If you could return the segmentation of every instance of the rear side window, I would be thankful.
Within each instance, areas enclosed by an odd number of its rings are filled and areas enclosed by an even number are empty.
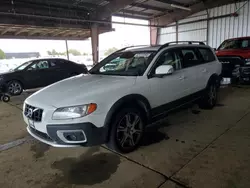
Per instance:
[[[64,62],[63,60],[52,59],[50,62],[51,67],[61,67]]]
[[[194,48],[189,48],[191,49],[182,49],[180,50],[182,55],[183,61],[183,67],[186,68],[194,66],[196,66],[202,63],[198,58],[196,51]]]
[[[216,60],[214,54],[211,50],[212,49],[205,48],[201,48],[197,50],[200,52],[200,53],[205,63],[206,62],[207,64],[207,62],[211,62]]]

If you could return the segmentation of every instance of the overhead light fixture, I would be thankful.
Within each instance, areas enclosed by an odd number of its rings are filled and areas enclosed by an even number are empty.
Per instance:
[[[171,7],[180,9],[188,11],[191,11],[191,9],[186,7],[174,4],[171,4]]]

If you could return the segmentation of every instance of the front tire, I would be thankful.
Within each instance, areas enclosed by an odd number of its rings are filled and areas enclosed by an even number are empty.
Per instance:
[[[10,101],[10,97],[7,95],[3,95],[1,98],[2,101],[7,103],[8,102]]]
[[[10,81],[7,85],[7,91],[10,95],[15,96],[19,95],[23,92],[23,88],[22,84],[18,81],[17,81],[13,80],[15,81]]]
[[[217,102],[218,92],[218,87],[216,83],[216,81],[211,81],[208,85],[206,90],[205,93],[205,94],[202,98],[200,102],[200,107],[204,109],[210,109],[214,108]]]
[[[123,153],[128,153],[133,151],[139,147],[141,143],[142,139],[144,135],[145,125],[145,119],[142,112],[139,109],[135,108],[125,108],[116,114],[112,122],[111,127],[110,137],[108,143],[105,144],[111,149],[118,152]]]

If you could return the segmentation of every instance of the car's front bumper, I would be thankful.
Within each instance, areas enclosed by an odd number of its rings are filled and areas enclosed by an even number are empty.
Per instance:
[[[250,80],[250,67],[248,66],[246,67],[241,67],[239,71],[240,72],[239,77],[241,82],[242,81],[249,82]]]
[[[81,124],[76,124],[48,125],[46,126],[47,130],[47,133],[42,132],[30,126],[27,126],[27,130],[31,136],[42,142],[55,147],[69,147],[88,146],[92,146],[99,145],[105,143],[107,136],[107,131],[104,127],[102,128],[98,128],[94,125],[91,123],[79,123]]]

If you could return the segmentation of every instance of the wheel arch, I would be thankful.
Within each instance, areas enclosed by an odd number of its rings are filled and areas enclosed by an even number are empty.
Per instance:
[[[151,117],[151,106],[147,98],[142,95],[138,94],[129,94],[131,95],[127,95],[121,98],[113,104],[108,113],[105,119],[104,126],[106,127],[107,133],[107,139],[109,138],[111,129],[111,124],[112,120],[119,111],[122,108],[128,106],[135,106],[139,108],[144,114],[147,122],[150,121]]]
[[[8,81],[7,82],[8,85],[9,83],[15,81],[19,82],[22,86],[24,89],[25,87],[23,80],[20,78],[14,78],[12,79],[11,79]]]
[[[215,73],[211,75],[207,83],[206,89],[208,87],[211,82],[216,82],[217,87],[219,88],[220,86],[220,76],[217,74]]]

